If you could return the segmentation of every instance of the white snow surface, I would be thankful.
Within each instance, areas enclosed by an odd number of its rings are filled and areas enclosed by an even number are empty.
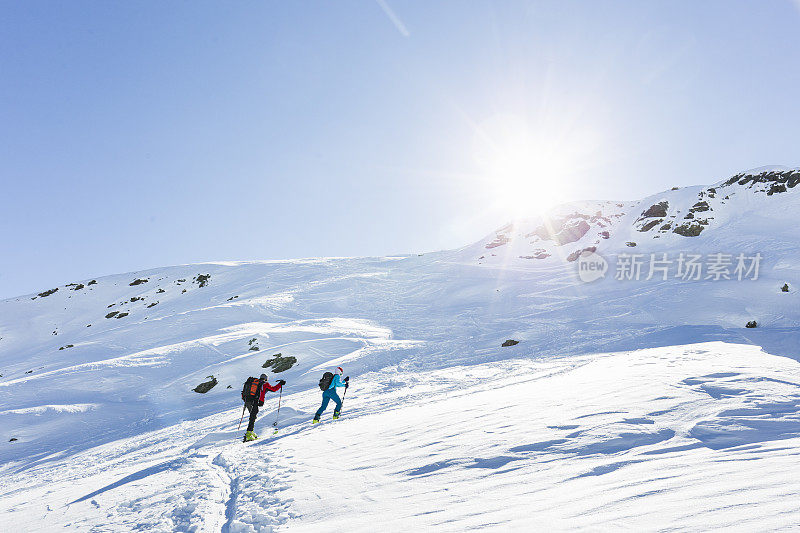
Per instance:
[[[461,250],[385,258],[329,258],[288,261],[228,261],[170,267],[87,280],[0,303],[0,531],[279,531],[522,530],[703,530],[722,527],[745,531],[790,528],[800,523],[800,482],[795,474],[800,447],[800,263],[799,196],[791,170],[758,170],[715,185],[668,191],[637,202],[583,202],[560,207],[544,217],[516,222]],[[591,246],[611,260],[623,253],[761,253],[764,257],[758,280],[684,281],[680,279],[581,283],[569,255]],[[271,436],[278,396],[270,394],[255,426],[262,439],[242,444],[240,389],[245,378],[262,372],[289,382],[281,397],[280,433]],[[343,366],[352,379],[341,420],[309,424],[321,397],[316,380],[333,366]],[[682,224],[690,212],[705,222],[699,237],[683,236],[661,226]],[[261,365],[278,353],[297,361],[279,374]],[[191,390],[213,376],[217,384],[204,394]],[[663,201],[664,213],[648,219],[643,212]],[[776,190],[775,173],[790,187]],[[500,347],[505,339],[519,340],[516,346]],[[742,327],[757,319],[759,328]]]
[[[562,530],[627,529],[652,530],[728,528],[770,530],[795,526],[800,512],[800,479],[795,474],[800,451],[800,370],[796,361],[763,353],[757,347],[715,342],[620,353],[491,363],[426,372],[387,370],[363,374],[345,397],[344,418],[333,422],[329,413],[318,427],[308,423],[320,395],[312,390],[284,397],[282,429],[277,436],[268,436],[276,413],[274,397],[256,427],[264,438],[251,444],[238,443],[238,408],[35,464],[4,478],[0,508],[4,530],[266,531],[278,530],[385,531],[415,530],[462,531],[475,528],[529,530],[533,519],[537,528]]]

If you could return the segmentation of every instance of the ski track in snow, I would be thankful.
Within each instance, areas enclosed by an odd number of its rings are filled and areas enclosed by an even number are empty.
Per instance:
[[[800,454],[800,369],[795,361],[764,354],[752,346],[709,343],[623,353],[534,361],[512,361],[418,373],[387,370],[361,376],[347,394],[343,419],[333,423],[329,411],[319,427],[308,424],[320,396],[314,391],[283,396],[283,426],[277,436],[270,435],[275,403],[263,410],[256,428],[263,438],[249,444],[238,443],[243,431],[237,431],[238,409],[106,445],[9,476],[1,494],[0,521],[8,531],[27,523],[40,529],[250,532],[288,530],[374,531],[377,523],[385,531],[419,530],[460,531],[475,528],[526,529],[534,518],[539,527],[556,529],[635,528],[650,530],[732,528],[774,529],[796,525],[800,510],[800,480],[793,474]]]
[[[591,222],[593,229],[564,246],[536,236],[544,220],[519,221],[459,250],[398,257],[214,263],[178,266],[112,276],[0,302],[0,531],[329,531],[514,529],[595,530],[771,530],[798,526],[800,513],[796,470],[800,440],[800,321],[797,228],[789,216],[800,211],[800,187],[768,197],[762,182],[691,188],[663,192],[636,203],[592,202],[565,206],[560,214]],[[742,282],[616,281],[612,274],[591,284],[579,283],[567,254],[595,244],[609,260],[621,253],[764,253],[759,280]],[[271,436],[274,395],[259,415],[257,443],[241,444],[239,389],[246,376],[268,371],[263,364],[279,352],[297,361],[279,376],[286,379],[279,435]],[[354,379],[341,421],[308,425],[320,399],[316,384],[322,369],[343,365]],[[689,238],[658,228],[642,233],[642,211],[667,201],[667,221],[678,225],[701,197],[712,208],[697,214],[710,220],[700,236]],[[218,384],[202,395],[192,390],[213,377]],[[546,260],[529,259],[540,248],[550,254]],[[200,273],[212,275],[205,287],[195,281]],[[519,345],[500,348],[505,339],[519,339]],[[743,329],[754,318],[760,327]]]

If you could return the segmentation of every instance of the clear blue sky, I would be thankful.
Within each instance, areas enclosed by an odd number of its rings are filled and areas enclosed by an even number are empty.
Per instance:
[[[8,297],[91,277],[165,265],[225,259],[261,259],[416,252],[461,246],[506,223],[530,195],[532,213],[546,199],[635,199],[672,186],[714,182],[742,169],[769,164],[799,164],[800,8],[792,1],[616,2],[409,1],[259,2],[6,1],[0,2],[0,297]],[[504,178],[521,170],[491,153],[519,150],[545,152],[545,156],[521,163],[524,177]]]

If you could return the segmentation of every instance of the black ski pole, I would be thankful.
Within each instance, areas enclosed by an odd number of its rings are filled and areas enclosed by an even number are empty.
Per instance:
[[[246,402],[245,405],[243,407],[242,417],[240,418],[240,422],[238,428],[237,426],[237,431],[239,431],[241,426],[241,424],[243,420],[244,413],[246,409]]]
[[[279,414],[281,405],[282,391],[283,387],[282,385],[279,394],[279,402],[277,411],[276,415],[276,419],[273,425],[275,429],[274,428],[274,433],[278,433],[278,426]]]
[[[344,400],[346,396],[347,391],[349,387],[349,380],[347,384],[345,387],[345,391],[342,396],[340,411],[341,412],[342,407],[343,409]]]

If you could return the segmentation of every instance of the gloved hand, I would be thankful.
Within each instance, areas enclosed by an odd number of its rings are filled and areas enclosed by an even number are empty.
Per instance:
[[[349,376],[345,377],[344,380],[345,382],[349,382],[349,378],[350,380]]]
[[[281,384],[279,385],[284,386],[286,383],[286,381],[282,379],[280,380],[278,380],[278,384]]]

